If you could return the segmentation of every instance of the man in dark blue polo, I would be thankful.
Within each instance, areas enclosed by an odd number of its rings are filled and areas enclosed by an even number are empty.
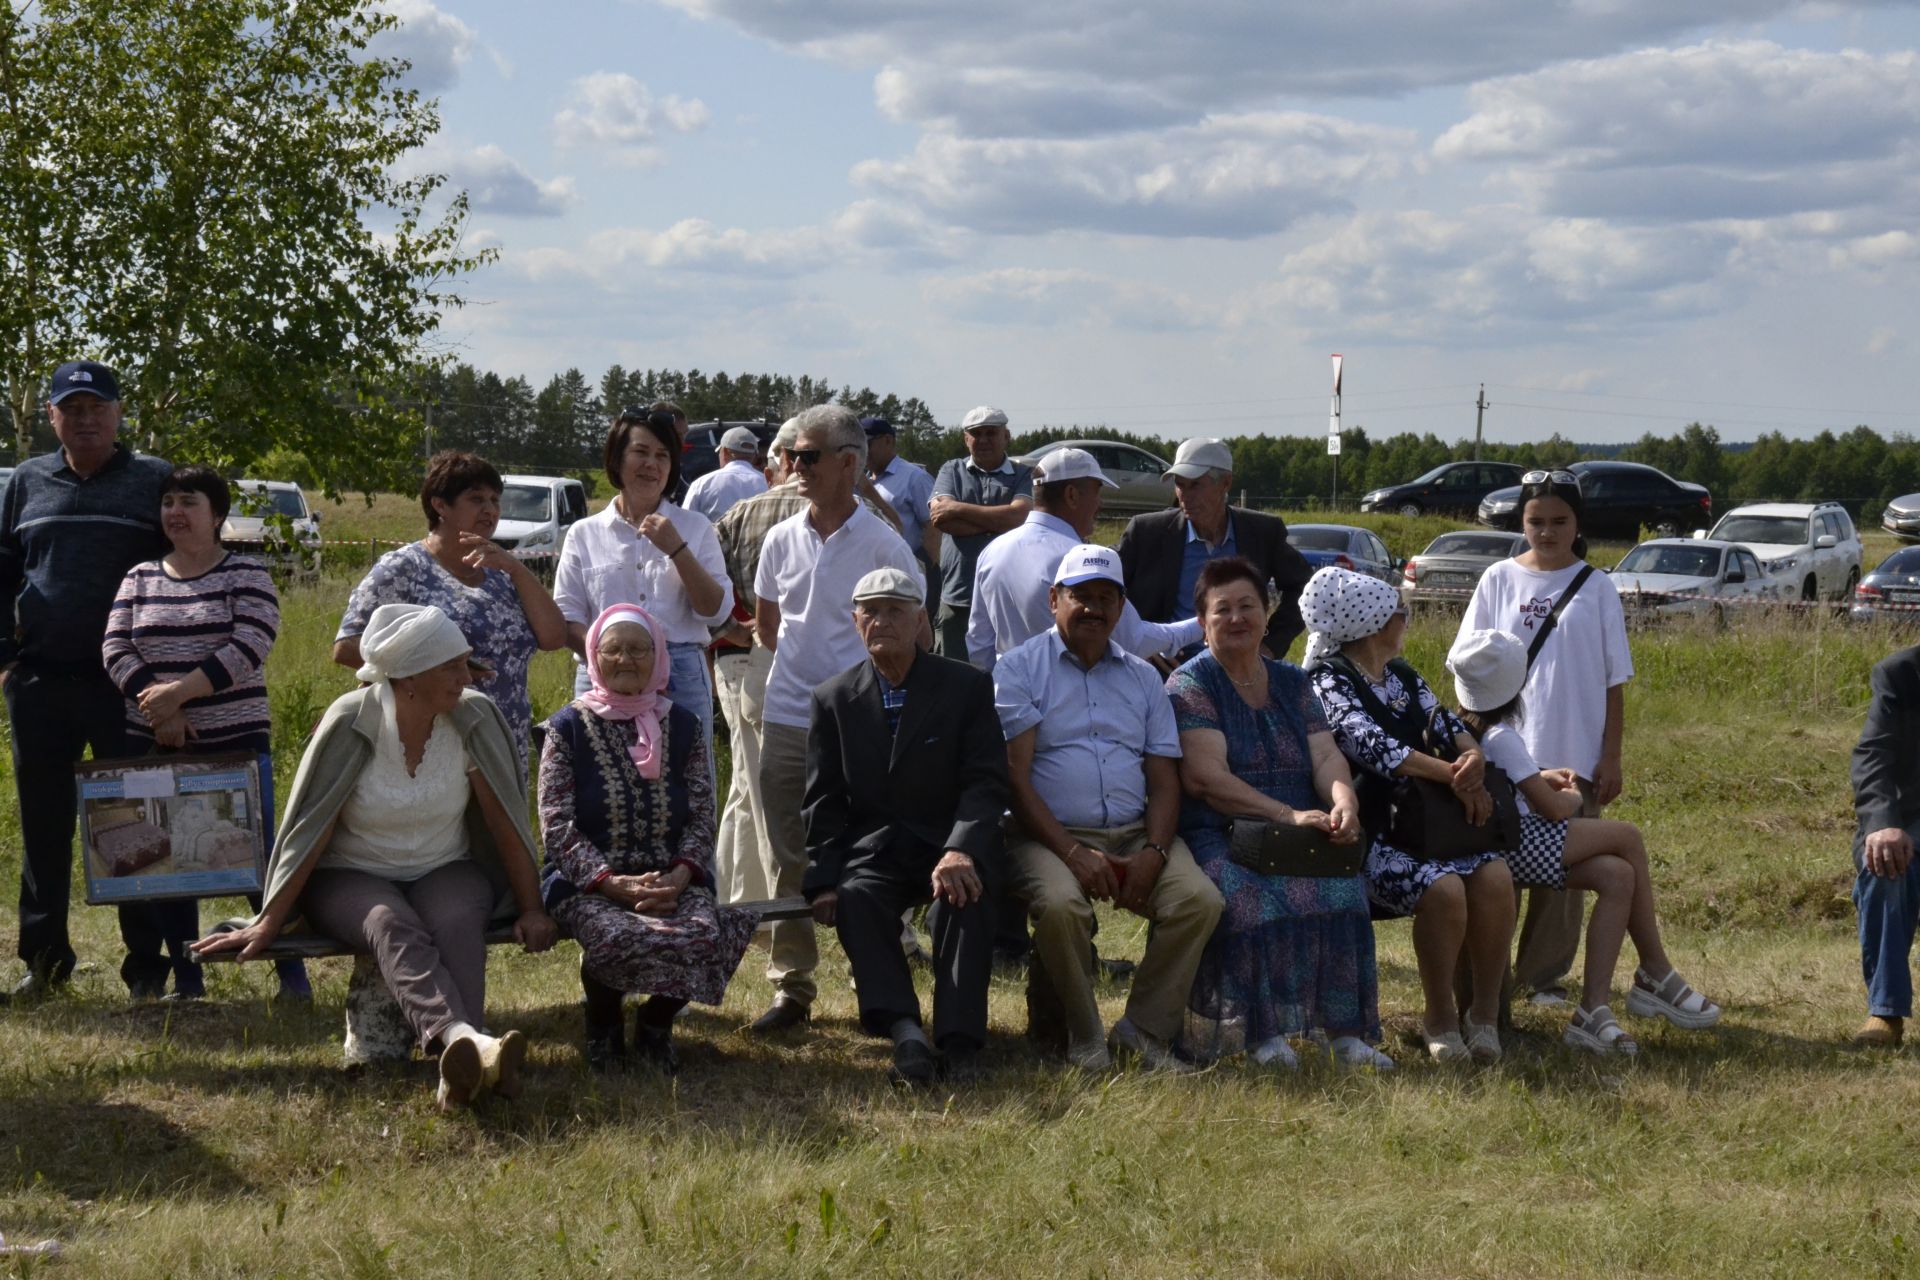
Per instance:
[[[29,969],[11,994],[15,1002],[37,999],[68,980],[75,963],[68,927],[76,805],[74,765],[90,747],[95,759],[124,755],[125,701],[104,672],[101,650],[111,603],[128,569],[165,553],[159,517],[160,497],[172,466],[161,459],[135,455],[117,440],[123,408],[115,372],[93,361],[75,361],[60,365],[53,377],[47,408],[60,450],[20,462],[0,499],[0,676],[12,726],[12,747],[23,841],[18,953]],[[136,998],[160,995],[170,967],[163,950],[159,911],[151,904],[121,906],[121,934],[129,950],[121,973]]]

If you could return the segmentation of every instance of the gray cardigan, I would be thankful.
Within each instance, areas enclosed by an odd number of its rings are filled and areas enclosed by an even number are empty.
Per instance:
[[[373,754],[383,715],[374,686],[344,694],[330,705],[303,755],[267,869],[264,903],[270,905],[287,890],[297,870],[315,856]],[[531,877],[538,881],[533,859],[535,847],[527,819],[527,797],[515,760],[515,740],[501,712],[489,698],[469,688],[450,716],[471,761],[486,779],[515,828],[529,862]],[[494,922],[515,920],[520,912],[502,866],[502,851],[496,846],[476,798],[469,802],[466,818],[472,858],[497,888]],[[282,932],[295,932],[297,915],[289,915]]]

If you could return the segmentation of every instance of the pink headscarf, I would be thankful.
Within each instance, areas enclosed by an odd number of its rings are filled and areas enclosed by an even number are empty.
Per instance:
[[[638,732],[630,754],[641,777],[651,780],[660,778],[662,722],[673,704],[661,694],[669,682],[672,666],[667,644],[658,622],[639,605],[614,604],[601,613],[589,629],[585,646],[587,667],[592,688],[580,698],[586,707],[604,719],[633,721]],[[643,692],[631,695],[615,693],[603,684],[597,651],[598,641],[605,629],[619,623],[641,623],[647,628],[653,643],[655,658],[652,673]]]

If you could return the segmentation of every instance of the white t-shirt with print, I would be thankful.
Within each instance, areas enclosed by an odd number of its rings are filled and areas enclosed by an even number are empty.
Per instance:
[[[1519,786],[1525,781],[1541,772],[1519,732],[1505,723],[1491,727],[1480,741],[1480,746],[1487,763],[1504,771],[1515,787],[1515,795],[1519,812],[1524,815],[1533,813]]]
[[[1566,607],[1532,667],[1523,690],[1524,716],[1517,732],[1533,758],[1545,767],[1567,767],[1591,781],[1599,760],[1604,735],[1607,691],[1630,680],[1633,673],[1622,608],[1611,576],[1596,570]],[[1496,563],[1483,574],[1462,619],[1460,634],[1487,629],[1509,631],[1530,646],[1551,609],[1584,565],[1582,561],[1549,573],[1533,571],[1510,559]]]

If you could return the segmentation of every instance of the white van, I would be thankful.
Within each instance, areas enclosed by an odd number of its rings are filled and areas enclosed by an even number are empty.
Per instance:
[[[317,574],[321,564],[322,544],[319,512],[312,508],[300,487],[292,482],[243,479],[232,484],[232,508],[220,531],[220,542],[229,549],[259,556],[291,570]],[[284,517],[299,551],[289,546],[277,519]]]
[[[554,570],[569,527],[588,515],[586,490],[579,480],[569,477],[529,475],[502,475],[501,515],[492,541],[549,574]]]

